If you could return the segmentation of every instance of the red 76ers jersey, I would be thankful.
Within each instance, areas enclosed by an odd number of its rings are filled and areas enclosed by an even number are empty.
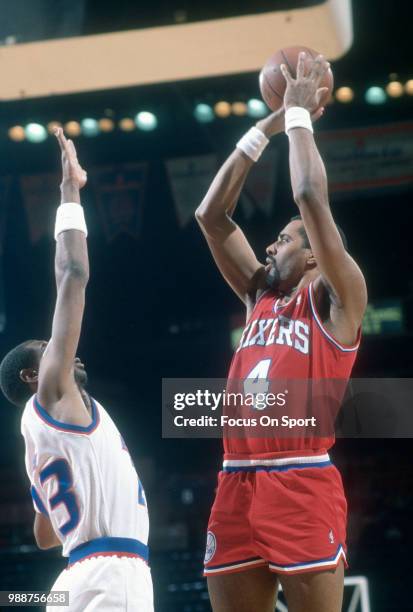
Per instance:
[[[300,379],[300,385],[308,388],[305,392],[311,395],[311,380],[338,379],[345,382],[349,379],[359,344],[359,338],[355,346],[345,346],[340,343],[325,329],[317,312],[311,284],[298,292],[285,306],[280,306],[280,300],[272,289],[265,291],[258,300],[244,330],[232,360],[228,377],[231,386],[231,379],[237,382],[260,379],[271,381]],[[334,442],[334,436],[322,437],[307,437],[295,438],[278,436],[264,437],[243,438],[224,435],[224,446],[226,458],[278,452],[328,449]]]

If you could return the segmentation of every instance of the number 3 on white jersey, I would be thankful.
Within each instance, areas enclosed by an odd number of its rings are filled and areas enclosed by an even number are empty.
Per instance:
[[[254,396],[254,403],[251,407],[258,410],[263,410],[266,408],[261,405],[264,398],[263,396],[267,393],[271,382],[268,379],[268,374],[272,359],[268,358],[259,361],[252,369],[244,380],[244,395],[250,395]],[[259,406],[256,405],[257,401],[257,396],[259,393],[261,397]]]

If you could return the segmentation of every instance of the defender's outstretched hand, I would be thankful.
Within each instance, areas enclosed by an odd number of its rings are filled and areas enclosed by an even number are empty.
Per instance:
[[[80,189],[84,187],[87,181],[87,173],[81,166],[78,160],[76,150],[72,140],[66,139],[62,128],[56,128],[55,135],[58,141],[62,154],[62,184],[69,182],[73,184]]]
[[[305,108],[312,113],[318,112],[321,100],[324,94],[328,91],[328,87],[320,87],[323,77],[330,67],[330,65],[321,54],[317,58],[311,62],[309,70],[306,66],[306,52],[301,52],[298,60],[296,78],[294,79],[286,65],[282,64],[280,68],[286,80],[286,88],[284,96],[284,105],[285,109],[296,106]]]

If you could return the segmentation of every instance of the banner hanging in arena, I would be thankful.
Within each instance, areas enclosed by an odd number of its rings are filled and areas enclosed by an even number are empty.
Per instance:
[[[333,198],[337,199],[360,192],[366,195],[387,188],[405,189],[413,186],[413,122],[408,122],[348,130],[343,130],[320,133],[317,137],[317,142],[326,166],[329,182],[329,191]]]
[[[27,214],[30,238],[32,243],[36,243],[45,236],[53,236],[54,213],[60,200],[59,187],[60,181],[60,177],[54,174],[39,174],[35,175],[25,175],[20,178],[20,186]]]
[[[185,227],[193,217],[195,210],[205,196],[217,170],[217,155],[203,155],[166,160],[166,167],[175,203],[178,221],[181,227]]]
[[[92,169],[90,173],[96,195],[97,203],[107,241],[111,241],[121,234],[127,234],[135,238],[139,237],[142,230],[143,214],[147,168],[147,163],[132,163],[119,166],[111,166]]]
[[[277,180],[278,169],[279,149],[272,147],[266,151],[260,160],[259,164],[255,164],[249,174],[241,194],[240,202],[247,219],[251,218],[258,209],[268,217],[270,216],[272,211]]]

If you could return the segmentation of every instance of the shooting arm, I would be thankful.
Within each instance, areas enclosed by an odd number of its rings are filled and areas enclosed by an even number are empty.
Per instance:
[[[333,291],[332,320],[340,315],[344,316],[351,332],[352,340],[345,339],[350,342],[354,341],[367,303],[367,293],[364,278],[358,266],[345,249],[332,215],[328,200],[327,178],[324,165],[311,132],[304,128],[295,128],[289,131],[291,182],[295,201],[298,205],[317,265],[326,284]]]
[[[244,302],[249,294],[253,294],[260,282],[264,268],[258,261],[244,234],[237,224],[231,218],[248,174],[254,162],[239,149],[235,149],[220,169],[212,183],[204,199],[196,211],[196,218],[204,234],[216,263],[227,282]]]

